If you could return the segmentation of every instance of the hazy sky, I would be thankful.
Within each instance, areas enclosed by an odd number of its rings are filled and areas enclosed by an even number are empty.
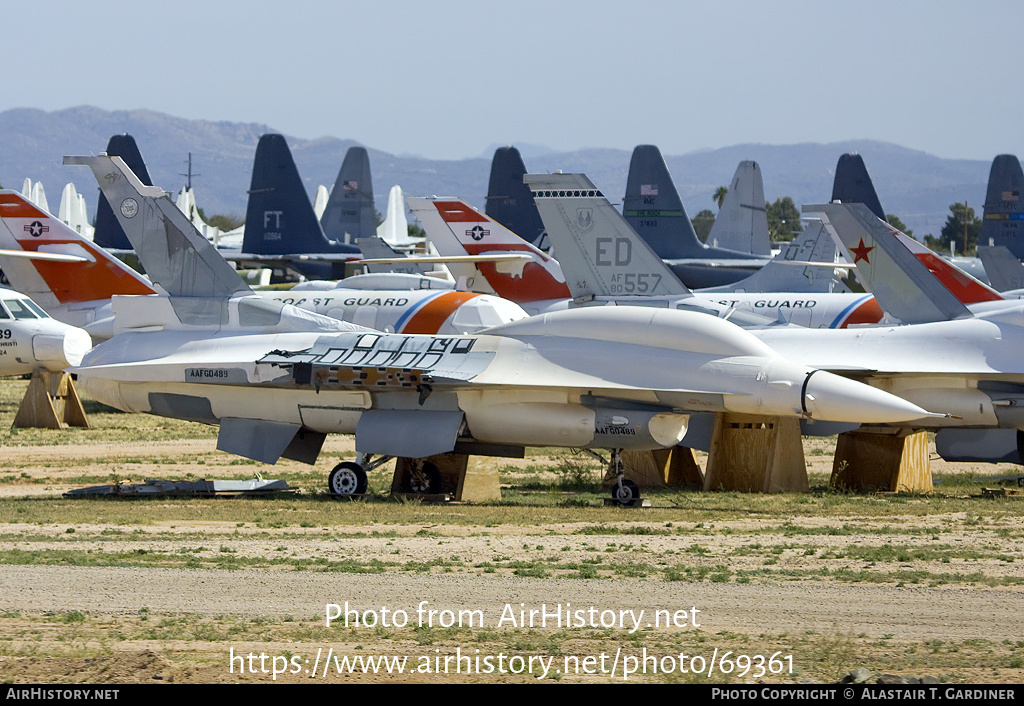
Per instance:
[[[109,110],[146,108],[186,118],[263,123],[292,137],[346,137],[385,151],[453,159],[484,154],[490,144],[535,143],[561,151],[587,147],[631,148],[640,143],[658,144],[666,155],[744,143],[790,144],[867,138],[888,141],[944,157],[984,159],[1007,152],[1023,155],[1020,34],[1024,5],[1016,2],[887,1],[829,2],[639,2],[532,0],[497,2],[356,2],[180,0],[169,2],[62,1],[4,3],[4,80],[0,109],[29,107],[53,110],[88,104]]]

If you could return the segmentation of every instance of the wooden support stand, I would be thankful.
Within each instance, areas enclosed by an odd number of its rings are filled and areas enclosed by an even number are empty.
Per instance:
[[[13,427],[60,429],[70,426],[89,428],[89,423],[80,399],[70,376],[63,372],[52,372],[37,368],[33,375],[13,423]]]
[[[682,486],[691,485],[703,486],[704,478],[693,450],[683,446],[677,446],[670,449],[662,449],[651,451],[624,451],[621,457],[626,477],[633,481],[640,487]]]
[[[423,459],[424,464],[432,464],[441,473],[442,487],[438,493],[451,494],[455,500],[477,502],[500,499],[500,487],[497,469],[493,469],[493,464],[487,464],[478,459],[471,464],[467,454],[447,453],[433,456]],[[398,458],[392,484],[392,493],[402,493],[405,486],[403,481],[418,459]]]
[[[858,491],[876,490],[898,492],[930,493],[933,489],[928,448],[927,432],[905,434],[893,433],[873,433],[856,431],[839,434],[834,460],[831,482],[833,487]]]
[[[749,492],[805,492],[809,490],[800,431],[799,421],[795,418],[767,417],[726,413],[717,413],[715,421],[704,483],[704,490],[723,490]]]

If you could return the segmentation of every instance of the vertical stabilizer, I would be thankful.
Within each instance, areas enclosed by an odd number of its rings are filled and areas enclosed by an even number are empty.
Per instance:
[[[406,200],[441,256],[518,256],[519,259],[504,261],[481,261],[471,265],[449,261],[449,268],[455,277],[466,281],[466,286],[473,291],[486,291],[477,281],[479,272],[491,289],[500,296],[520,304],[555,299],[566,299],[570,296],[559,264],[532,244],[526,242],[500,224],[463,201],[452,198],[421,198],[411,197]]]
[[[391,244],[400,246],[409,245],[419,242],[423,239],[410,239],[409,234],[404,195],[399,185],[395,185],[390,189],[385,220],[376,228],[376,235]]]
[[[158,187],[145,185],[134,175],[121,158],[101,155],[93,157],[65,157],[64,164],[89,166],[109,203],[116,205],[116,217],[152,281],[173,297],[224,297],[251,291],[233,268],[195,228],[187,216],[180,211],[167,193]]]
[[[107,249],[122,250],[131,250],[131,244],[114,215],[106,198],[101,192],[98,202],[94,238],[95,243]],[[152,181],[136,142],[130,134],[113,135],[108,142],[106,154],[110,156],[119,156],[143,185],[152,186]]]
[[[707,240],[710,245],[762,256],[770,256],[771,248],[761,171],[757,163],[752,161],[742,161],[738,166]]]
[[[497,149],[492,160],[485,211],[488,216],[504,226],[524,240],[546,250],[548,245],[544,242],[544,225],[535,204],[529,187],[524,184],[523,178],[527,171],[519,150],[511,145]]]
[[[863,203],[804,206],[804,213],[821,214],[822,223],[846,249],[858,271],[858,277],[873,294],[882,310],[905,323],[921,323],[971,317],[970,311],[929,269],[925,262],[908,248],[891,226],[876,217]]]
[[[346,154],[321,219],[320,224],[327,238],[342,243],[354,244],[358,238],[370,237],[376,234],[377,226],[369,159],[367,151],[364,147],[350,147]]]
[[[684,209],[665,162],[658,148],[652,145],[640,145],[635,148],[631,159],[623,205],[623,214],[629,224],[650,246],[662,259],[679,259],[705,256],[704,245],[700,242]]]
[[[820,221],[809,221],[790,243],[783,243],[779,254],[759,270],[748,277],[733,284],[702,290],[709,292],[787,292],[826,293],[846,290],[845,286],[840,283],[835,270],[821,264],[836,261],[837,251],[835,241]],[[817,263],[800,266],[800,262]]]
[[[0,255],[0,264],[12,287],[32,298],[48,310],[63,307],[74,308],[81,303],[108,300],[115,294],[151,294],[155,291],[146,280],[126,265],[96,246],[70,227],[33,204],[15,191],[0,191],[0,247],[6,250],[69,255],[81,259],[75,262],[57,262]],[[91,320],[76,319],[76,325],[87,325]]]
[[[243,241],[243,252],[261,255],[284,255],[310,253],[357,253],[358,247],[327,239],[316,217],[284,137],[278,134],[267,134],[260,137],[254,160]]]
[[[978,256],[982,263],[986,274],[992,287],[1001,292],[1024,290],[1024,266],[1018,258],[1005,246],[978,246]]]
[[[600,296],[650,296],[671,295],[684,296],[691,294],[658,256],[638,235],[584,174],[529,174],[524,178],[530,188],[554,249],[559,254],[561,267],[573,298],[578,299]]]
[[[1005,246],[1017,259],[1024,259],[1024,202],[1021,198],[1024,187],[1024,173],[1017,157],[1013,155],[999,155],[994,159],[990,172],[984,207],[984,217],[979,239],[979,246]]]
[[[863,203],[878,218],[884,221],[886,217],[862,157],[856,153],[842,154],[838,161],[835,173],[831,202],[838,201],[842,203]]]

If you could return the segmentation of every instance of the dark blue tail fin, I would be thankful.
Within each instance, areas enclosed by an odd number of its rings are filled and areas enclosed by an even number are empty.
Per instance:
[[[623,206],[623,214],[627,221],[662,259],[677,259],[697,257],[706,257],[704,245],[700,242],[686,213],[659,149],[652,145],[640,145],[635,148],[631,160]]]
[[[362,147],[351,147],[347,152],[320,222],[325,235],[329,239],[343,243],[353,244],[360,238],[368,238],[376,235],[377,226],[369,160],[366,149]]]
[[[836,167],[831,202],[838,201],[842,203],[863,203],[878,218],[885,221],[886,217],[862,157],[856,153],[847,153],[840,156]]]
[[[510,146],[497,148],[492,161],[485,212],[490,217],[523,239],[543,249],[547,249],[544,226],[532,196],[530,188],[524,184],[523,177],[527,172],[524,162],[517,148]]]
[[[324,234],[302,182],[284,137],[278,134],[267,134],[260,137],[254,161],[243,240],[243,252],[261,255],[286,255],[312,253],[358,253],[356,246],[329,240]]]
[[[1017,259],[1024,259],[1024,202],[1021,198],[1024,187],[1024,173],[1017,157],[1013,155],[999,155],[994,159],[990,172],[984,208],[984,218],[979,238],[979,245],[1005,246]]]
[[[131,250],[132,246],[115,216],[106,198],[101,192],[98,203],[94,235],[94,242],[107,249],[120,250]],[[133,137],[127,134],[113,135],[109,140],[106,150],[107,156],[119,156],[145,186],[153,186],[153,184],[142,156]]]

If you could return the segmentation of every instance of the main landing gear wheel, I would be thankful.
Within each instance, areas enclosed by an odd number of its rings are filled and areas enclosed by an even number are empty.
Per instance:
[[[443,485],[443,480],[440,471],[434,464],[427,462],[416,462],[402,480],[402,488],[403,492],[414,494],[436,494],[441,492]]]
[[[352,497],[365,494],[367,489],[367,474],[359,464],[351,462],[341,462],[330,473],[328,481],[328,488],[331,495],[341,497]]]
[[[622,479],[612,487],[612,495],[613,499],[617,504],[625,506],[631,505],[640,498],[640,493],[638,485],[629,479]]]

